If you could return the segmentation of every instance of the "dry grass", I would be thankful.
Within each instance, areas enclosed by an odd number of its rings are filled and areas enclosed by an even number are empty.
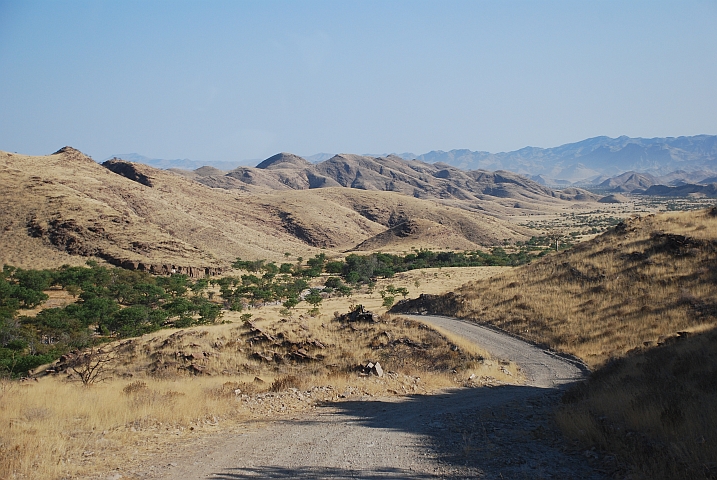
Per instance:
[[[99,467],[109,470],[121,465],[136,462],[176,441],[187,440],[223,421],[241,419],[243,411],[239,402],[221,393],[221,385],[228,380],[195,377],[174,380],[144,379],[144,388],[128,389],[128,381],[113,381],[84,388],[75,383],[53,378],[43,379],[39,382],[13,383],[10,391],[5,391],[0,405],[0,421],[3,427],[0,433],[0,478],[62,478],[91,472]]]
[[[557,417],[562,430],[587,448],[595,447],[617,454],[624,469],[632,470],[633,478],[658,479],[713,479],[717,470],[717,329],[706,333],[683,339],[613,363],[597,372],[588,382],[574,389],[565,396],[564,405]]]
[[[570,250],[484,280],[477,281],[435,299],[433,311],[491,323],[526,338],[581,357],[596,370],[587,383],[568,393],[557,420],[564,432],[586,448],[596,448],[608,453],[603,459],[604,467],[619,476],[629,471],[633,478],[714,478],[717,474],[717,397],[717,349],[717,209],[704,211],[654,215],[630,220],[626,224]],[[413,308],[426,308],[416,302]]]
[[[717,218],[703,210],[699,212],[655,215],[630,220],[625,228],[615,230],[569,250],[491,278],[470,283],[443,298],[440,312],[490,323],[529,339],[581,357],[593,368],[612,358],[624,356],[630,350],[660,343],[679,331],[699,329],[715,323],[717,312]]]
[[[339,297],[324,300],[319,316],[308,316],[308,307],[300,306],[288,317],[281,317],[279,305],[250,310],[254,326],[275,339],[271,342],[239,319],[239,312],[226,312],[226,324],[177,330],[165,330],[139,338],[115,342],[116,357],[106,370],[107,380],[86,388],[65,374],[41,378],[39,382],[0,382],[0,478],[66,478],[111,473],[118,466],[124,474],[134,465],[149,462],[155,453],[191,447],[193,441],[219,430],[252,428],[254,420],[267,420],[315,408],[317,402],[336,401],[356,395],[385,396],[428,393],[448,387],[516,382],[519,375],[514,365],[507,366],[512,375],[504,374],[505,366],[489,360],[488,355],[460,340],[399,317],[384,315],[379,290],[389,283],[410,288],[412,292],[445,293],[471,278],[497,274],[501,269],[446,269],[408,272],[380,282],[372,293],[358,291],[351,298]],[[347,312],[350,303],[362,303],[383,316],[379,323],[346,324],[334,320],[333,311]],[[361,375],[358,366],[379,361],[386,373],[382,378]],[[310,358],[302,359],[291,356],[302,347]],[[266,361],[253,354],[260,353],[271,361]],[[419,279],[420,291],[414,284]]]

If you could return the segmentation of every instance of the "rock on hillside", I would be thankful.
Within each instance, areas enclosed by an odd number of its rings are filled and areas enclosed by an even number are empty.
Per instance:
[[[47,268],[64,264],[81,264],[89,257],[132,268],[157,272],[185,271],[191,274],[217,271],[238,258],[284,261],[284,253],[307,257],[326,249],[330,255],[337,255],[403,222],[434,222],[447,232],[442,238],[422,237],[423,247],[476,248],[498,244],[506,240],[525,240],[530,236],[527,230],[486,214],[396,193],[339,188],[293,189],[285,185],[281,192],[264,187],[250,185],[230,176],[207,175],[203,177],[239,183],[247,190],[211,188],[170,172],[139,164],[115,160],[106,162],[103,167],[76,150],[68,147],[52,155],[36,157],[0,152],[0,232],[0,263],[27,268]],[[286,177],[275,174],[295,169],[251,169],[250,175],[263,175],[275,183]]]
[[[193,176],[194,180],[213,187],[218,186],[229,189],[237,187],[237,181],[251,186],[276,190],[297,190],[339,187],[371,191],[393,191],[421,199],[448,200],[463,202],[522,200],[536,202],[555,203],[555,199],[589,201],[596,200],[588,192],[558,193],[523,176],[505,171],[490,172],[482,170],[464,171],[446,164],[430,164],[414,160],[405,160],[398,156],[374,157],[349,154],[339,154],[317,164],[311,164],[302,158],[292,154],[280,153],[262,162],[256,168],[240,167],[226,174],[232,181],[221,181],[217,175]]]

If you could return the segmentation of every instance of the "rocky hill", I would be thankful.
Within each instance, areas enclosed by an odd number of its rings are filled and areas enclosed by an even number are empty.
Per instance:
[[[712,183],[705,185],[689,184],[685,184],[678,186],[653,185],[641,192],[644,195],[667,197],[686,197],[709,198],[717,198],[717,183]]]
[[[628,193],[632,192],[643,193],[652,186],[667,187],[680,187],[688,185],[707,185],[716,181],[717,177],[704,170],[689,172],[682,170],[678,170],[665,175],[659,176],[655,176],[648,173],[642,173],[631,171],[612,177],[605,179],[596,185],[598,188],[617,193]],[[680,196],[681,190],[672,189],[673,191],[678,192],[675,196]]]
[[[467,171],[442,163],[430,164],[413,160],[405,160],[397,156],[375,157],[347,154],[341,154],[316,164],[312,164],[302,158],[292,154],[280,153],[262,162],[256,168],[240,167],[222,175],[214,174],[206,175],[195,172],[177,172],[196,181],[212,187],[245,189],[249,186],[272,190],[299,190],[341,187],[360,190],[397,192],[417,198],[444,201],[464,202],[468,205],[487,201],[514,208],[516,202],[537,203],[555,203],[555,199],[590,201],[598,199],[587,192],[573,189],[571,193],[557,192],[520,175],[505,171],[490,172],[485,170]]]
[[[604,181],[597,186],[615,192],[627,193],[636,190],[643,190],[659,182],[657,178],[649,174],[642,174],[634,171],[630,171]]]
[[[441,203],[395,192],[337,188],[295,190],[281,183],[283,172],[297,172],[296,159],[283,156],[281,162],[271,161],[266,167],[250,169],[248,176],[264,174],[267,182],[284,185],[280,191],[205,169],[192,173],[199,178],[238,183],[242,188],[212,188],[170,172],[139,164],[113,160],[101,165],[71,147],[66,147],[49,156],[27,156],[0,151],[0,231],[0,263],[29,268],[83,263],[87,258],[101,259],[117,265],[161,273],[180,271],[195,275],[217,272],[237,258],[284,261],[286,254],[305,257],[324,251],[331,255],[339,255],[374,237],[397,228],[402,234],[376,244],[385,249],[405,250],[407,245],[425,248],[476,248],[527,239],[531,232],[501,219],[498,214],[487,215],[478,208],[460,208],[447,201]],[[534,196],[559,204],[563,201],[539,190],[520,193],[528,200]],[[496,201],[481,202],[494,210],[513,208],[515,201],[509,198],[508,206],[502,204],[503,197],[493,197]],[[505,191],[519,187],[506,181]],[[375,176],[365,175],[372,182],[382,175],[379,171]]]

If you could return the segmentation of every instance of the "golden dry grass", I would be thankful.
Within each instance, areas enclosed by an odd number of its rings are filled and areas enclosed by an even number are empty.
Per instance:
[[[580,357],[592,367],[597,367],[609,359],[622,356],[630,350],[656,344],[680,331],[700,329],[715,323],[717,290],[717,217],[706,211],[686,213],[660,214],[629,220],[625,226],[565,251],[489,279],[470,283],[443,297],[439,312],[493,324],[531,340]]]
[[[564,399],[564,405],[557,415],[558,422],[565,433],[578,441],[586,448],[594,447],[617,454],[623,470],[629,470],[634,478],[657,479],[701,479],[714,478],[717,466],[717,329],[684,339],[618,361],[600,370],[587,382],[569,392]]]
[[[152,265],[169,265],[204,267],[228,266],[236,257],[282,261],[285,253],[307,257],[322,252],[335,257],[404,220],[424,220],[437,223],[448,235],[417,234],[415,238],[393,238],[390,248],[407,249],[414,245],[431,248],[473,248],[500,243],[505,239],[526,239],[528,230],[484,213],[391,192],[380,192],[341,188],[275,192],[254,189],[250,192],[210,188],[168,172],[137,164],[134,168],[149,179],[151,187],[112,172],[73,149],[53,155],[29,156],[0,152],[0,263],[26,268],[49,268],[67,264],[82,264],[88,258],[126,260]],[[551,206],[568,202],[552,201]]]
[[[263,341],[258,333],[240,321],[238,312],[225,312],[224,324],[176,330],[165,330],[134,339],[120,340],[109,346],[119,355],[108,365],[106,379],[87,388],[64,374],[23,383],[0,381],[0,478],[80,478],[95,474],[111,475],[114,468],[148,462],[154,454],[168,450],[191,449],[192,443],[221,429],[248,429],[257,421],[269,420],[316,408],[317,402],[336,401],[355,395],[385,396],[428,393],[451,386],[511,383],[521,378],[514,364],[506,367],[511,375],[504,374],[506,366],[490,360],[486,353],[451,336],[398,317],[384,315],[380,323],[350,325],[335,321],[333,311],[346,312],[351,303],[360,303],[383,315],[379,290],[389,284],[407,287],[414,293],[444,293],[472,278],[484,278],[501,272],[502,268],[452,268],[407,272],[379,282],[373,293],[358,291],[351,297],[326,298],[317,316],[308,316],[308,308],[301,303],[289,317],[282,316],[278,305],[252,309],[253,325],[275,338],[276,342]],[[269,362],[257,358],[254,353],[287,355],[296,350],[301,345],[317,360]],[[361,375],[356,367],[369,361],[380,362],[386,374],[381,378]],[[69,301],[59,292],[54,292],[51,301]],[[300,398],[291,393],[290,387],[303,392]],[[201,367],[201,375],[190,365]]]
[[[196,378],[173,381],[145,379],[147,387],[134,393],[123,393],[128,381],[116,381],[94,385],[91,389],[55,378],[46,378],[37,383],[5,383],[1,401],[0,416],[3,427],[0,434],[0,478],[54,479],[68,477],[91,472],[99,467],[110,471],[117,466],[138,461],[149,454],[177,441],[188,440],[220,421],[241,418],[241,404],[217,392],[222,383],[214,379]]]

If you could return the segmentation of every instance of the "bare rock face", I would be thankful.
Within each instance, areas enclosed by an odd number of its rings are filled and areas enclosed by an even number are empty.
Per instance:
[[[148,187],[152,187],[153,183],[150,177],[141,171],[141,167],[136,164],[122,160],[116,159],[112,159],[101,164],[109,170]]]
[[[342,322],[358,322],[375,323],[379,321],[377,315],[372,312],[365,309],[362,305],[358,305],[354,310],[348,313],[338,316],[337,319]]]
[[[428,314],[438,312],[442,314],[449,314],[453,315],[457,313],[459,306],[456,296],[452,291],[444,295],[421,294],[418,298],[401,300],[394,305],[389,311],[391,313]]]
[[[207,276],[214,276],[219,275],[225,270],[220,267],[204,267],[182,266],[166,264],[155,265],[136,261],[110,258],[104,258],[109,262],[117,266],[130,270],[134,270],[145,271],[155,275],[183,274],[193,278],[199,278]]]

